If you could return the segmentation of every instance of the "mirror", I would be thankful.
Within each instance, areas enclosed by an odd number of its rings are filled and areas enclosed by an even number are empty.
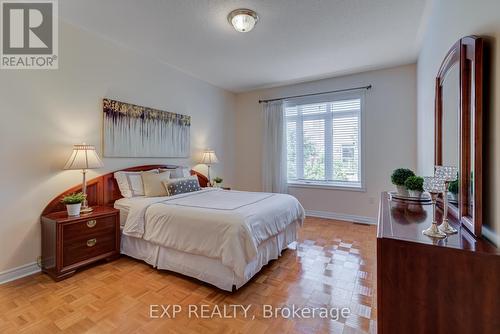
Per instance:
[[[465,204],[467,207],[467,212],[473,213],[474,211],[474,159],[470,158],[475,156],[474,138],[475,136],[473,123],[470,122],[471,119],[474,119],[474,113],[475,109],[472,104],[474,99],[472,97],[471,101],[468,101],[470,110],[470,116],[468,128],[469,130],[469,141],[470,149],[468,162],[468,166],[467,170],[468,174],[466,188],[467,186],[467,196],[465,199]],[[475,73],[471,73],[471,77],[473,77]],[[473,83],[469,83],[469,88]]]
[[[450,185],[449,192],[449,212],[454,216],[475,236],[481,236],[482,216],[482,168],[483,160],[482,156],[483,144],[482,124],[483,112],[482,108],[483,90],[483,42],[481,38],[474,36],[468,36],[457,41],[449,51],[442,63],[436,78],[435,121],[435,165],[457,166],[459,171],[458,180]]]
[[[446,74],[442,84],[442,165],[447,166],[459,167],[460,133],[459,129],[460,113],[460,92],[459,69],[458,62],[454,63]],[[448,199],[449,207],[452,212],[458,212],[458,200],[459,196],[457,182],[449,185]]]

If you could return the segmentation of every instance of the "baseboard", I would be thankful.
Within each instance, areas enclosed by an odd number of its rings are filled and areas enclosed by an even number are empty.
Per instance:
[[[1,272],[0,273],[0,284],[6,283],[35,273],[42,271],[41,270],[37,263],[33,261],[33,263],[28,264]]]
[[[306,210],[306,216],[338,220],[360,223],[365,224],[376,225],[377,223],[376,218],[369,217],[337,213],[333,212],[323,211],[310,210]]]

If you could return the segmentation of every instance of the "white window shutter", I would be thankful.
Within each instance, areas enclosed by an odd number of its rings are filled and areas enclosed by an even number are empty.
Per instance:
[[[286,101],[285,106],[287,141],[287,173],[289,182],[355,187],[361,188],[362,182],[362,163],[361,159],[362,99],[361,93],[354,97],[351,93],[348,97],[334,96],[326,100],[323,96],[319,102],[313,98],[309,99],[303,98],[298,101]]]

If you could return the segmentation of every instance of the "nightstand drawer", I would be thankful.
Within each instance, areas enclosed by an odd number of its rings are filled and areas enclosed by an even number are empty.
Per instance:
[[[63,267],[83,261],[115,250],[115,245],[116,241],[114,233],[104,233],[102,234],[96,234],[82,238],[74,239],[70,242],[66,240],[63,241]]]
[[[116,222],[114,216],[100,218],[90,218],[68,224],[64,224],[62,228],[63,242],[63,267],[65,267],[115,250],[116,232]]]
[[[65,224],[63,227],[63,237],[65,243],[71,243],[75,240],[88,239],[96,236],[109,234],[114,232],[116,227],[114,215],[109,217],[97,218],[99,219],[91,218],[73,223],[69,224]]]

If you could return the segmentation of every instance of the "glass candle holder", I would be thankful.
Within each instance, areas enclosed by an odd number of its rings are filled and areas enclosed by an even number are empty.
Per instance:
[[[443,193],[443,216],[442,221],[438,228],[441,231],[447,234],[457,233],[457,230],[450,225],[448,219],[448,207],[449,203],[448,192],[449,184],[457,179],[458,168],[453,166],[435,166],[435,177],[442,179],[445,185]]]
[[[424,177],[424,182],[423,186],[424,190],[428,192],[430,195],[432,203],[432,223],[430,227],[421,232],[428,236],[434,238],[442,239],[446,237],[446,234],[439,230],[437,225],[436,216],[436,202],[438,195],[444,191],[445,185],[444,181],[442,179],[435,177]]]

